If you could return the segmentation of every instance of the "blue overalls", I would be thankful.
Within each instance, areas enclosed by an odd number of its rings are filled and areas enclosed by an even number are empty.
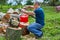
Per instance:
[[[33,12],[35,12],[36,20],[36,22],[31,24],[27,27],[28,30],[37,36],[41,36],[43,32],[42,33],[41,28],[43,28],[44,24],[44,13],[42,8],[38,8]]]

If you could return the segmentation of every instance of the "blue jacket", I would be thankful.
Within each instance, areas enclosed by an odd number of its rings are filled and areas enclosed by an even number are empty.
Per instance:
[[[44,22],[44,13],[42,8],[37,8],[37,10],[36,8],[34,12],[35,12],[36,19],[36,23],[38,23],[42,25],[43,27],[45,23]]]

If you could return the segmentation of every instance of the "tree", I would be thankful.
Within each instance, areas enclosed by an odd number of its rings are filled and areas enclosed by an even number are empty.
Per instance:
[[[1,9],[2,9],[2,5],[7,3],[5,2],[8,0],[0,0]]]
[[[49,0],[49,5],[53,6],[57,5],[55,4],[60,0]]]
[[[13,1],[17,1],[16,2],[18,5],[21,4],[22,0],[15,0]]]
[[[32,5],[32,3],[33,5],[32,0],[27,0],[26,6],[27,5]]]
[[[0,4],[6,4],[6,1],[8,0],[0,0]]]

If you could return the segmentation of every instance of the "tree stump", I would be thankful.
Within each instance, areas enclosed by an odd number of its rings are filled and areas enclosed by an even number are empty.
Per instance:
[[[6,40],[22,40],[21,37],[22,30],[21,29],[8,27],[6,30]]]

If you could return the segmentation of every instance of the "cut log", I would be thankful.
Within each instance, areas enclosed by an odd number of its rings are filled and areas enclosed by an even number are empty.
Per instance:
[[[21,29],[8,27],[6,30],[6,37],[5,35],[6,39],[7,40],[22,40],[21,37],[22,30]]]
[[[21,22],[19,23],[19,27],[23,28],[22,29],[22,36],[29,35],[30,33],[27,28],[29,24],[29,22],[25,23]]]
[[[25,26],[22,30],[22,36],[29,35],[30,33],[27,28],[27,26]]]

